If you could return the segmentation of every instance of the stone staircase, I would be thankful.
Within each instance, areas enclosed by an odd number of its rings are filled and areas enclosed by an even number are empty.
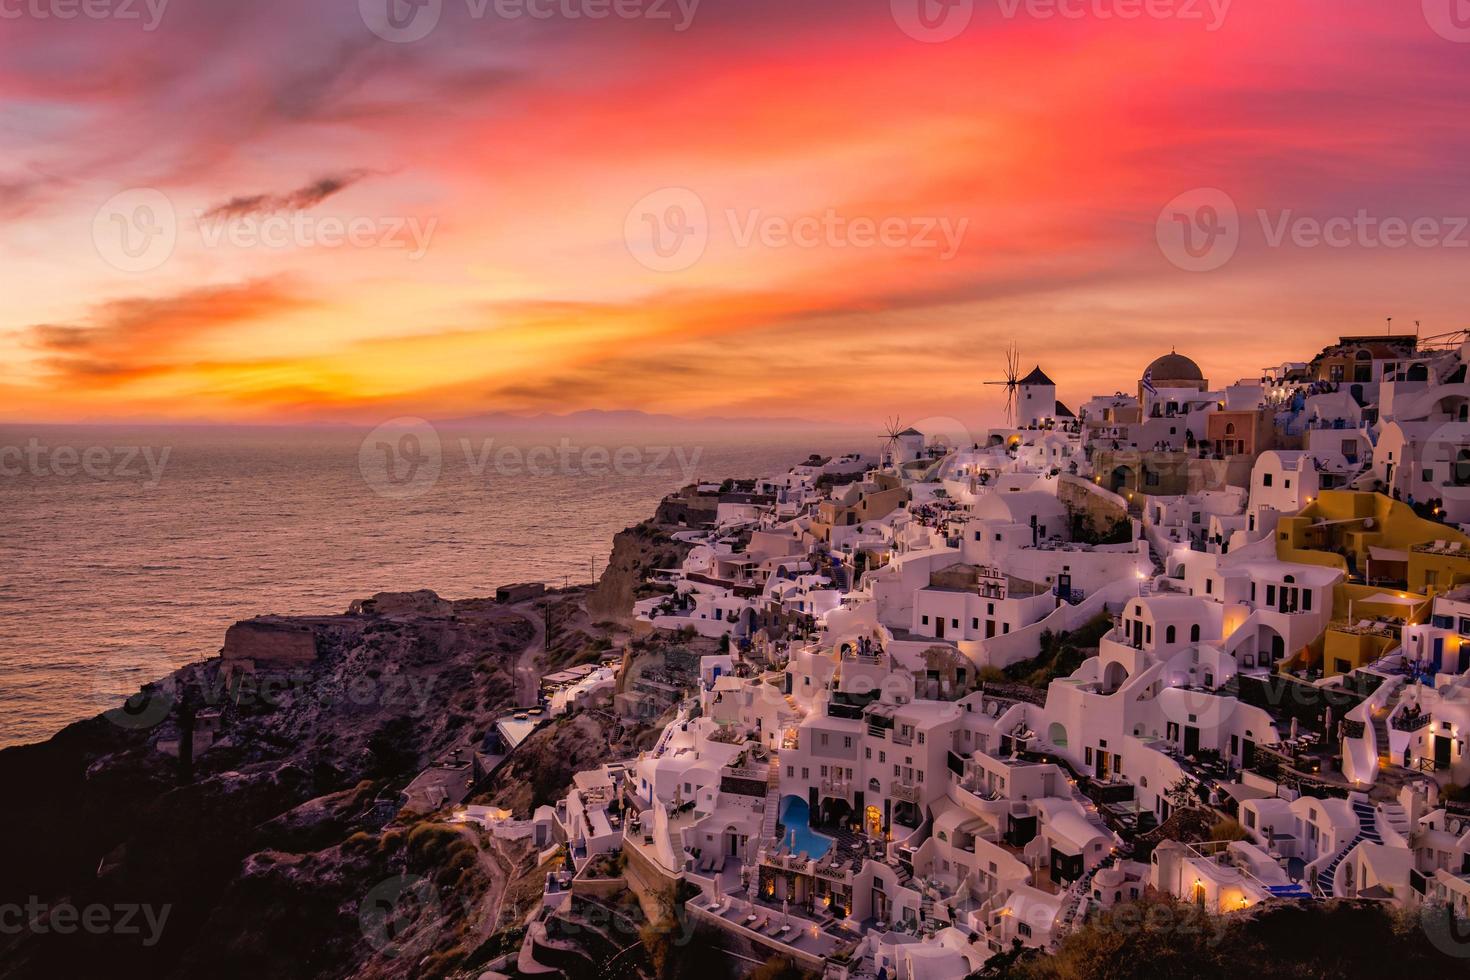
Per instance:
[[[1411,827],[1408,813],[1401,804],[1394,802],[1379,805],[1379,814],[1382,820],[1391,830],[1406,840],[1410,837]]]
[[[1349,799],[1350,804],[1358,821],[1359,832],[1333,859],[1317,876],[1317,888],[1323,896],[1329,898],[1333,896],[1336,873],[1341,863],[1362,840],[1382,844],[1382,839],[1377,830],[1376,821],[1376,808],[1372,803],[1362,799]]]
[[[1118,855],[1113,854],[1088,871],[1069,889],[1066,900],[1058,916],[1055,935],[1059,937],[1071,931],[1085,921],[1087,911],[1090,906],[1091,882],[1098,872],[1117,863]]]
[[[1387,722],[1388,712],[1386,711],[1374,712],[1372,716],[1372,725],[1375,735],[1375,744],[1378,750],[1378,761],[1380,769],[1387,768],[1393,764],[1390,756],[1389,745],[1389,734]]]
[[[779,781],[780,777],[779,762],[778,758],[773,757],[768,773],[768,790],[763,813],[762,830],[762,840],[769,841],[775,841],[780,799]]]

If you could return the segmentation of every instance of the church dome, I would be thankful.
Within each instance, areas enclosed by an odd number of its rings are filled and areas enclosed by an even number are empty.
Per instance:
[[[1201,370],[1193,360],[1185,356],[1172,352],[1156,359],[1147,368],[1146,375],[1154,380],[1185,381],[1203,381],[1204,377]]]

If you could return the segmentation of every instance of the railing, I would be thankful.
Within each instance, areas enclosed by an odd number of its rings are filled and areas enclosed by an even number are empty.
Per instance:
[[[894,780],[890,784],[890,796],[895,799],[916,804],[920,803],[920,791],[917,785]]]
[[[737,778],[765,781],[768,776],[768,770],[765,768],[737,767],[726,767],[723,771],[726,775]]]
[[[821,780],[820,785],[822,794],[847,798],[851,796],[852,790],[852,781],[826,778]]]
[[[1431,723],[1432,715],[1428,712],[1423,712],[1413,717],[1401,713],[1391,720],[1391,727],[1397,731],[1408,732],[1417,732]]]

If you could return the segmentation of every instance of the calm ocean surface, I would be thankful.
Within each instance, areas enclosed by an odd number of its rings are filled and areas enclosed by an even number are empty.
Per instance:
[[[263,613],[300,614],[344,611],[351,600],[380,591],[430,588],[451,599],[490,595],[497,585],[518,581],[585,582],[604,567],[615,532],[650,516],[661,495],[692,480],[759,475],[783,470],[813,452],[876,451],[878,442],[851,433],[663,430],[493,432],[416,426],[368,435],[364,430],[0,426],[0,746],[44,739],[65,725],[116,703],[115,697],[181,665],[216,654],[231,622]]]

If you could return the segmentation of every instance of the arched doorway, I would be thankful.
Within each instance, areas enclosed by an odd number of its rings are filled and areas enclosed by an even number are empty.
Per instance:
[[[882,838],[882,811],[875,805],[867,805],[864,816],[865,830],[870,837]]]
[[[1068,735],[1064,726],[1058,722],[1054,722],[1049,726],[1048,733],[1048,741],[1054,746],[1058,748],[1066,748],[1068,745]]]
[[[1133,468],[1125,465],[1121,465],[1114,468],[1109,480],[1109,489],[1116,494],[1131,489],[1136,485],[1136,476]]]
[[[1127,669],[1120,662],[1114,661],[1107,665],[1103,674],[1103,683],[1102,687],[1103,693],[1111,694],[1119,689],[1127,679],[1128,675]]]

